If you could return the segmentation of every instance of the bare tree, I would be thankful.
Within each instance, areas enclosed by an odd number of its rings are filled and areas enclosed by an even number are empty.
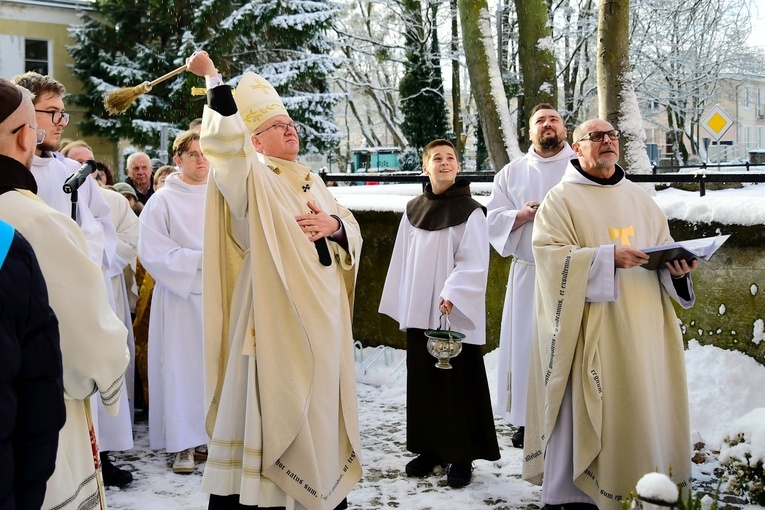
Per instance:
[[[398,90],[398,82],[403,69],[404,53],[400,27],[403,20],[400,3],[393,0],[381,0],[351,3],[345,14],[334,26],[346,62],[335,76],[335,84],[345,97],[346,152],[350,155],[350,145],[355,135],[359,134],[369,146],[392,145],[404,148],[408,146],[408,142],[400,127],[402,119]]]
[[[623,132],[624,136],[620,140],[620,163],[628,169],[636,173],[648,173],[652,170],[645,148],[645,135],[641,116],[632,84],[631,72],[629,60],[629,39],[625,36],[629,28],[629,0],[603,0],[600,5],[598,31],[598,59],[597,64],[599,108],[599,117],[604,119]]]
[[[504,91],[491,28],[491,21],[486,0],[459,0],[459,7],[462,30],[463,47],[466,55],[470,55],[466,62],[471,84],[471,88],[486,145],[495,170],[498,171],[512,159],[521,155],[515,135]]]
[[[721,75],[734,69],[745,68],[752,71],[757,60],[752,58],[754,53],[746,49],[745,42],[751,30],[750,16],[753,4],[752,0],[697,0],[693,2],[665,2],[658,0],[633,0],[631,33],[635,87],[643,105],[655,112],[661,110],[665,111],[665,122],[653,115],[656,127],[666,132],[666,144],[675,164],[684,164],[700,152],[700,122],[712,99],[719,93]]]
[[[598,16],[594,0],[562,0],[553,7],[554,30],[553,35],[556,47],[558,77],[562,90],[562,106],[560,110],[566,124],[573,127],[589,117],[588,105],[597,94],[596,73],[594,54],[597,43],[596,39]]]
[[[557,105],[557,89],[556,62],[552,37],[551,25],[548,21],[549,17],[548,4],[546,0],[514,0],[518,24],[518,57],[522,76],[523,90],[523,100],[518,103],[518,141],[522,150],[526,150],[529,144],[527,123],[530,110],[538,103],[548,103]]]
[[[450,4],[451,26],[450,49],[450,54],[452,69],[452,129],[455,135],[455,145],[461,161],[465,142],[462,136],[464,129],[464,125],[462,117],[462,100],[461,96],[460,55],[459,14],[457,0],[449,0]]]

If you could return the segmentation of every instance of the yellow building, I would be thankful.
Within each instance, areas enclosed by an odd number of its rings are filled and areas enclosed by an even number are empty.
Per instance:
[[[74,43],[67,32],[70,25],[79,24],[78,10],[90,8],[92,2],[88,0],[1,0],[0,8],[0,76],[9,79],[16,75],[32,70],[49,75],[63,84],[69,93],[79,93],[82,85],[69,70],[73,62],[65,47]],[[106,163],[117,173],[117,144],[99,137],[84,137],[78,127],[78,123],[83,120],[85,112],[78,106],[65,100],[67,110],[71,115],[70,123],[64,131],[64,139],[84,139],[93,149],[97,159]]]
[[[709,99],[700,119],[700,128],[693,132],[693,138],[699,137],[700,145],[701,159],[714,164],[718,161],[723,164],[749,160],[751,151],[765,151],[765,75],[725,74],[719,78],[719,84],[715,97]],[[649,157],[655,161],[657,157],[665,164],[669,164],[672,154],[672,145],[662,126],[666,126],[666,110],[656,101],[642,101],[641,112],[644,120],[647,144],[653,144],[656,152],[652,154],[649,146]],[[729,122],[725,123],[727,127],[720,139],[719,144],[715,142],[716,134],[704,128],[704,119],[713,112],[714,107],[719,107],[722,116]],[[690,148],[690,140],[686,132],[685,140],[686,146]],[[719,115],[716,120],[721,121]]]

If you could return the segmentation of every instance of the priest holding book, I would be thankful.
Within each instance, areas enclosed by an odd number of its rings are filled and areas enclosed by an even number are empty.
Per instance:
[[[578,157],[570,162],[561,182],[550,191],[537,212],[532,242],[537,268],[535,299],[537,323],[533,340],[524,454],[523,478],[541,484],[544,510],[618,509],[643,474],[656,471],[668,474],[683,492],[690,490],[691,474],[690,430],[683,339],[670,297],[687,309],[696,301],[689,273],[698,266],[698,261],[672,260],[654,272],[641,268],[650,257],[638,248],[672,243],[666,216],[644,190],[626,179],[624,170],[618,165],[620,133],[604,120],[591,119],[575,129],[573,149]]]

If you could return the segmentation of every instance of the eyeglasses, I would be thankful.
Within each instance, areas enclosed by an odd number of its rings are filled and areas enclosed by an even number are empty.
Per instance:
[[[35,110],[36,112],[41,113],[45,113],[51,115],[51,120],[54,125],[60,124],[62,120],[67,124],[69,123],[70,116],[68,113],[59,111]]]
[[[22,124],[16,128],[11,131],[11,134],[17,134],[23,127],[28,125],[30,128],[36,132],[36,144],[39,145],[43,142],[46,135],[46,130],[38,129],[30,125],[26,124]]]
[[[204,155],[195,151],[191,151],[181,155],[182,158],[184,155],[191,160],[197,160]]]
[[[577,143],[585,140],[589,140],[595,142],[602,142],[606,135],[612,141],[618,140],[621,134],[619,130],[611,130],[607,131],[594,131],[587,134],[575,142]]]
[[[259,132],[253,134],[257,136],[271,129],[275,129],[282,134],[286,134],[290,128],[294,129],[298,136],[302,131],[302,126],[292,123],[284,123],[278,122],[269,127],[262,130]]]

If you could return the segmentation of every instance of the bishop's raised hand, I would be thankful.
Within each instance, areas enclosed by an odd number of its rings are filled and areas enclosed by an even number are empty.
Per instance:
[[[187,72],[188,71],[200,77],[209,76],[213,76],[218,74],[217,70],[212,60],[207,52],[203,50],[201,50],[194,53],[186,59]]]

